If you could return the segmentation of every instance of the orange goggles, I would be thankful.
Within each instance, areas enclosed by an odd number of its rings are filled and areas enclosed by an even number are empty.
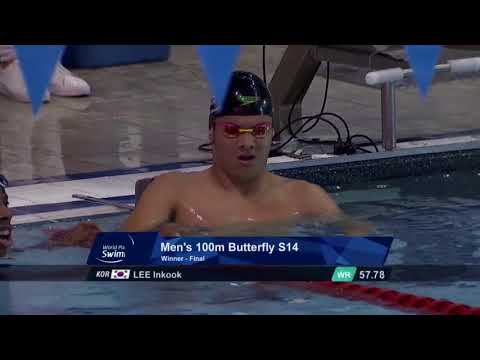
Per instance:
[[[248,133],[252,134],[255,138],[264,138],[272,126],[268,123],[264,123],[258,124],[251,128],[243,128],[236,124],[230,123],[221,123],[217,125],[223,126],[223,132],[225,137],[232,139],[234,138],[238,138],[241,134]]]

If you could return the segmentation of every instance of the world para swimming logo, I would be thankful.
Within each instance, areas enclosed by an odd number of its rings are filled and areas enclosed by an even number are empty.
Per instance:
[[[95,259],[106,264],[119,264],[125,261],[127,253],[127,249],[125,245],[121,244],[105,244],[101,246],[100,256]],[[133,238],[128,234],[128,237],[134,247],[135,243]]]

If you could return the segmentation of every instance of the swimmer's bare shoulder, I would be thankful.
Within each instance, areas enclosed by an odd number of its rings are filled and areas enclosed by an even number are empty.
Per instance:
[[[164,223],[169,222],[174,215],[178,201],[177,197],[181,192],[185,179],[189,175],[178,172],[171,172],[157,176],[148,186],[142,195],[135,209],[125,222],[120,228],[124,231],[135,232],[150,231],[154,230]]]
[[[365,236],[374,232],[374,227],[370,224],[363,222],[359,222],[354,220],[342,211],[331,197],[321,186],[301,180],[293,180],[290,184],[296,197],[300,199],[300,206],[303,214],[316,219],[324,223],[332,224],[341,229],[345,235],[352,236]]]
[[[342,210],[338,207],[336,203],[330,196],[321,186],[302,180],[298,180],[282,178],[283,186],[288,190],[286,193],[297,201],[299,208],[303,215],[311,217],[322,218],[327,222],[335,221],[344,216]]]

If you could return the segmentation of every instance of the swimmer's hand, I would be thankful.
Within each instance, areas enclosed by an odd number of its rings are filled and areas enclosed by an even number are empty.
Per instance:
[[[97,236],[101,231],[98,225],[92,222],[83,222],[69,229],[62,230],[58,230],[51,232],[48,242],[48,247],[73,247],[71,246],[90,248],[93,244]]]

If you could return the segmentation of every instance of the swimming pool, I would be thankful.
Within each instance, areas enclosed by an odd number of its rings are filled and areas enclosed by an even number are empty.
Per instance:
[[[112,283],[58,282],[20,282],[10,283],[0,282],[0,314],[34,313],[49,314],[405,314],[403,312],[358,301],[351,301],[289,288],[284,286],[248,283],[216,283],[206,282],[184,283]],[[344,210],[355,218],[369,221],[376,226],[378,234],[395,236],[394,242],[386,264],[463,264],[480,265],[480,194],[476,189],[480,189],[480,171],[457,171],[379,181],[364,181],[348,185],[330,185],[326,187]],[[13,259],[0,261],[21,264],[84,264],[88,254],[87,249],[69,248],[55,249],[50,251],[40,248],[24,251],[20,249],[43,243],[46,239],[42,231],[51,227],[67,227],[79,220],[75,219],[58,223],[47,222],[39,224],[16,226],[17,251],[10,253]],[[458,278],[448,283],[438,282],[381,283],[375,285],[405,292],[463,303],[472,306],[480,306],[480,287],[477,282],[467,281]],[[312,223],[303,222],[290,229],[291,235],[315,235],[324,234],[326,229]],[[114,230],[127,213],[95,218],[105,231]]]

